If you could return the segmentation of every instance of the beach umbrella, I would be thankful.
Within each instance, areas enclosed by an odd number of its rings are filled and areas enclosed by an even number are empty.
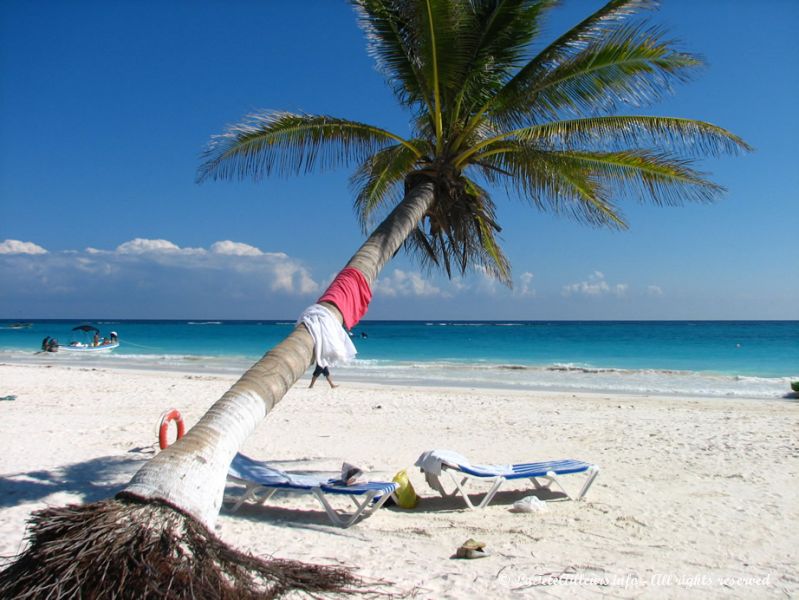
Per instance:
[[[625,228],[615,202],[630,197],[664,205],[713,200],[723,189],[690,167],[694,157],[749,150],[747,143],[720,127],[692,119],[617,114],[627,101],[656,101],[703,63],[697,57],[676,50],[660,29],[626,20],[632,15],[656,4],[648,0],[612,0],[534,54],[544,15],[557,2],[528,0],[352,0],[378,66],[411,116],[408,137],[368,124],[329,116],[273,112],[254,115],[214,137],[205,154],[197,179],[253,179],[354,165],[355,206],[364,231],[388,212],[319,300],[339,323],[355,324],[365,311],[323,300],[357,290],[359,299],[367,298],[380,270],[402,246],[419,257],[423,265],[461,274],[471,267],[510,284],[510,266],[499,245],[495,206],[487,187],[504,187],[534,207],[568,215],[588,224]],[[261,562],[224,546],[213,533],[231,461],[252,432],[312,363],[314,344],[308,329],[301,323],[236,382],[183,438],[148,461],[115,499],[78,508],[51,508],[39,513],[29,530],[33,543],[0,576],[0,597],[81,594],[85,596],[277,597],[296,589],[312,595],[356,590],[349,570],[301,565],[289,561]]]
[[[72,328],[72,331],[81,331],[87,333],[91,332],[100,333],[99,329],[93,326],[84,324],[84,325],[77,326]]]

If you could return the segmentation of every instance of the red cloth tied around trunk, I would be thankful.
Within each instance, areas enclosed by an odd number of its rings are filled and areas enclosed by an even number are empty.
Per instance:
[[[342,314],[345,327],[349,329],[356,325],[367,311],[372,294],[370,287],[364,275],[356,268],[349,267],[342,270],[333,281],[322,296],[318,299],[316,303],[329,302],[335,305]]]

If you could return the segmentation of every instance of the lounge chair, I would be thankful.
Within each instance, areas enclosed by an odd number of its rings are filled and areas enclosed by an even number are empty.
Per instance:
[[[252,500],[263,503],[279,491],[312,494],[320,503],[333,523],[338,526],[345,528],[352,525],[361,518],[366,518],[382,506],[398,487],[394,482],[370,482],[347,485],[340,480],[318,476],[284,472],[265,462],[256,460],[239,453],[234,457],[228,472],[228,480],[246,487],[243,495],[236,497],[226,497],[226,500],[234,502],[231,510],[236,511],[245,501]],[[355,512],[348,513],[336,510],[330,503],[326,495],[349,496],[355,505]]]
[[[482,508],[488,505],[504,482],[509,480],[528,479],[532,482],[536,490],[544,489],[549,490],[553,482],[570,499],[579,500],[584,497],[599,472],[598,466],[581,461],[568,459],[563,460],[505,465],[473,465],[465,458],[455,452],[444,450],[432,450],[422,454],[416,463],[424,474],[429,485],[444,497],[452,497],[460,493],[469,509]],[[577,496],[572,496],[562,485],[558,476],[584,472],[588,475]],[[494,482],[477,506],[472,502],[465,489],[470,480]],[[456,487],[451,491],[447,492],[442,484],[441,477],[445,472]]]

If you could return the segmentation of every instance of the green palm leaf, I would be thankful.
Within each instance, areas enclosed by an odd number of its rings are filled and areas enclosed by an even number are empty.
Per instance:
[[[571,148],[613,149],[657,145],[692,156],[715,156],[751,151],[751,147],[739,137],[724,129],[710,123],[689,119],[651,116],[608,116],[550,122],[511,132],[515,138],[528,142]]]
[[[482,112],[489,108],[496,114],[516,105],[519,99],[525,96],[528,89],[554,68],[570,57],[584,49],[587,44],[601,40],[609,30],[625,19],[643,10],[654,8],[657,4],[657,0],[612,0],[564,34],[560,36],[520,69]]]
[[[456,165],[463,165],[475,155],[503,147],[508,139],[524,141],[546,149],[563,149],[614,150],[632,147],[661,146],[688,156],[718,156],[722,154],[735,154],[753,149],[739,137],[724,129],[709,123],[688,119],[633,115],[622,115],[557,121],[501,132],[496,128],[483,130],[482,139],[473,141],[464,152],[454,159]]]
[[[490,171],[482,171],[494,183],[504,184],[511,194],[525,199],[540,210],[567,215],[576,220],[590,225],[623,228],[627,226],[610,196],[608,187],[596,176],[588,165],[572,159],[569,154],[542,151],[520,143],[508,143],[504,149],[484,157],[483,161],[495,168]]]
[[[358,15],[358,24],[366,35],[369,53],[375,60],[378,68],[385,77],[401,104],[432,113],[433,109],[433,94],[419,64],[417,50],[419,33],[416,21],[416,10],[412,2],[394,2],[390,0],[352,0]]]
[[[395,204],[400,201],[404,192],[403,179],[420,163],[419,154],[425,150],[429,151],[424,140],[414,140],[410,142],[418,147],[417,152],[407,145],[396,144],[383,149],[370,156],[356,171],[351,178],[351,185],[356,191],[355,210],[363,230],[369,229],[372,224],[371,219],[376,210],[382,207]]]
[[[622,104],[641,106],[657,100],[671,91],[671,82],[687,80],[692,70],[702,64],[698,58],[686,53],[674,51],[670,43],[663,39],[663,33],[656,29],[644,29],[640,26],[625,26],[617,29],[603,39],[591,42],[585,49],[560,63],[514,98],[510,98],[503,108],[496,113],[495,118],[511,118],[513,122],[524,122],[536,117],[553,117],[565,111],[579,114],[594,113],[598,110],[610,111]]]
[[[464,274],[469,267],[478,267],[507,285],[511,285],[511,275],[509,262],[502,252],[495,236],[501,229],[497,223],[494,203],[484,189],[467,177],[461,174],[453,187],[437,186],[436,201],[420,224],[406,242],[405,249],[418,258],[423,268],[442,267],[450,278],[456,272]]]
[[[357,122],[326,116],[304,115],[282,112],[252,114],[241,123],[229,126],[226,132],[213,138],[203,154],[203,162],[198,173],[198,182],[210,179],[258,179],[271,174],[295,174],[318,169],[328,169],[363,161],[374,152],[395,141],[405,144],[403,139],[383,129]]]
[[[723,187],[706,179],[702,173],[691,168],[691,160],[677,158],[666,153],[647,150],[630,150],[621,152],[567,152],[561,153],[567,158],[590,169],[592,174],[611,186],[615,197],[627,197],[641,201],[648,200],[658,205],[680,206],[688,202],[712,202],[725,191]]]
[[[457,124],[464,115],[468,115],[491,99],[522,64],[530,42],[539,32],[541,19],[544,13],[555,4],[557,0],[532,0],[526,1],[496,0],[484,0],[471,2],[472,11],[468,13],[470,25],[460,39],[468,56],[462,72],[457,73],[457,84],[459,89],[455,95],[455,105],[453,109],[453,119]]]

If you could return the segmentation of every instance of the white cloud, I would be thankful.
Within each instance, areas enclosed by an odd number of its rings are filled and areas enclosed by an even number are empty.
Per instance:
[[[211,245],[210,250],[214,254],[238,256],[260,256],[264,254],[259,248],[243,243],[239,243],[228,240],[218,241]]]
[[[433,297],[448,298],[470,296],[476,296],[500,298],[506,297],[527,298],[535,296],[535,291],[532,285],[534,274],[525,271],[518,279],[513,290],[507,287],[490,274],[483,265],[475,265],[471,273],[450,280],[445,278],[433,279],[425,278],[419,273],[396,269],[389,275],[384,275],[374,283],[373,291],[388,297]]]
[[[514,295],[525,297],[530,297],[535,296],[535,291],[532,286],[534,275],[530,272],[525,272],[519,277],[519,281],[514,291]]]
[[[49,253],[35,244],[7,241],[0,245],[0,279],[8,282],[15,291],[5,300],[30,304],[26,299],[30,294],[45,307],[57,294],[60,308],[71,302],[81,310],[95,302],[104,313],[129,305],[127,313],[139,314],[139,310],[153,311],[153,306],[170,307],[174,312],[190,311],[200,305],[206,314],[237,316],[237,307],[247,309],[250,316],[277,310],[278,304],[293,306],[297,299],[318,292],[319,286],[306,266],[300,261],[280,252],[268,253],[249,245],[228,240],[214,243],[210,248],[182,248],[169,240],[136,238],[123,243],[113,250],[90,248]]]
[[[7,239],[0,243],[0,254],[24,254],[31,255],[46,254],[47,250],[37,244],[30,242],[24,242],[17,240]]]
[[[404,296],[431,297],[438,296],[445,296],[442,290],[423,278],[419,273],[403,271],[399,269],[395,269],[391,275],[385,276],[380,278],[374,283],[373,290],[376,295],[380,294],[391,297]]]
[[[161,239],[150,239],[136,238],[118,246],[115,251],[120,254],[141,254],[155,252],[175,252],[180,251],[180,247],[169,241]]]
[[[563,287],[562,292],[563,296],[582,295],[592,297],[596,297],[604,295],[611,294],[618,296],[623,296],[627,293],[629,286],[625,283],[611,285],[605,279],[605,275],[600,271],[595,271],[588,276],[587,281],[569,284]]]
[[[651,296],[662,296],[663,292],[662,288],[656,285],[649,285],[647,288],[647,294]]]

